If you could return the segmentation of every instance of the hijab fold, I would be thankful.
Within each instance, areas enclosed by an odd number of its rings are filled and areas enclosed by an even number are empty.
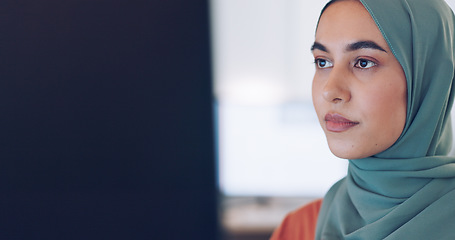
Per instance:
[[[407,116],[404,130],[394,145],[379,154],[363,159],[349,160],[349,164],[347,176],[334,185],[325,196],[317,224],[316,239],[455,239],[455,158],[448,155],[452,145],[452,132],[450,116],[454,94],[452,87],[455,73],[454,39],[455,33],[455,21],[453,12],[443,0],[360,0],[377,25],[387,43],[404,70],[407,82]]]

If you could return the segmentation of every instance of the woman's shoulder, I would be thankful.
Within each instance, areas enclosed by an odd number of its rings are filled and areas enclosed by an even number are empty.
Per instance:
[[[322,203],[322,199],[317,199],[301,207],[296,210],[289,213],[284,219],[278,228],[274,232],[270,239],[271,240],[305,240],[309,239],[313,240],[315,235],[316,225],[319,212]]]

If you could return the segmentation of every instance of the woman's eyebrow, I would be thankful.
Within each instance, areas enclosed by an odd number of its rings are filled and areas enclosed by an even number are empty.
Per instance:
[[[323,45],[317,42],[314,42],[314,43],[311,48],[311,51],[314,51],[316,49],[323,51],[328,53],[328,52],[327,48]]]
[[[357,42],[356,42],[349,44],[346,48],[347,51],[355,51],[361,49],[368,48],[382,51],[387,53],[387,51],[374,42],[372,41],[359,41]]]
[[[388,52],[376,43],[372,41],[359,41],[350,44],[346,47],[346,51],[355,51],[361,49],[368,48],[382,51],[387,53]],[[326,47],[323,44],[316,42],[315,41],[311,48],[311,51],[315,51],[313,50],[317,49],[328,53],[329,52]]]

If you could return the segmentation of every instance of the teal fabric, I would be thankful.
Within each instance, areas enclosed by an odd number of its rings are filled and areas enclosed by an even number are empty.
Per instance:
[[[316,239],[372,239],[455,239],[455,158],[448,155],[452,145],[452,135],[450,115],[454,94],[452,86],[455,71],[454,40],[455,33],[454,28],[455,22],[453,13],[443,0],[360,0],[379,28],[406,74],[408,93],[407,117],[405,128],[396,143],[382,153],[363,159],[349,160],[349,164],[347,176],[334,185],[325,196],[317,224]]]

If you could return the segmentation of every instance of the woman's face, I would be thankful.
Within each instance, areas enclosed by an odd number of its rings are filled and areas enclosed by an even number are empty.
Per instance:
[[[316,69],[312,87],[313,103],[320,123],[325,133],[329,147],[333,154],[341,158],[356,159],[372,156],[385,150],[395,143],[403,131],[406,119],[406,107],[407,103],[406,80],[403,70],[391,51],[375,23],[367,11],[359,1],[337,1],[327,8],[321,17],[312,50],[315,59]]]

